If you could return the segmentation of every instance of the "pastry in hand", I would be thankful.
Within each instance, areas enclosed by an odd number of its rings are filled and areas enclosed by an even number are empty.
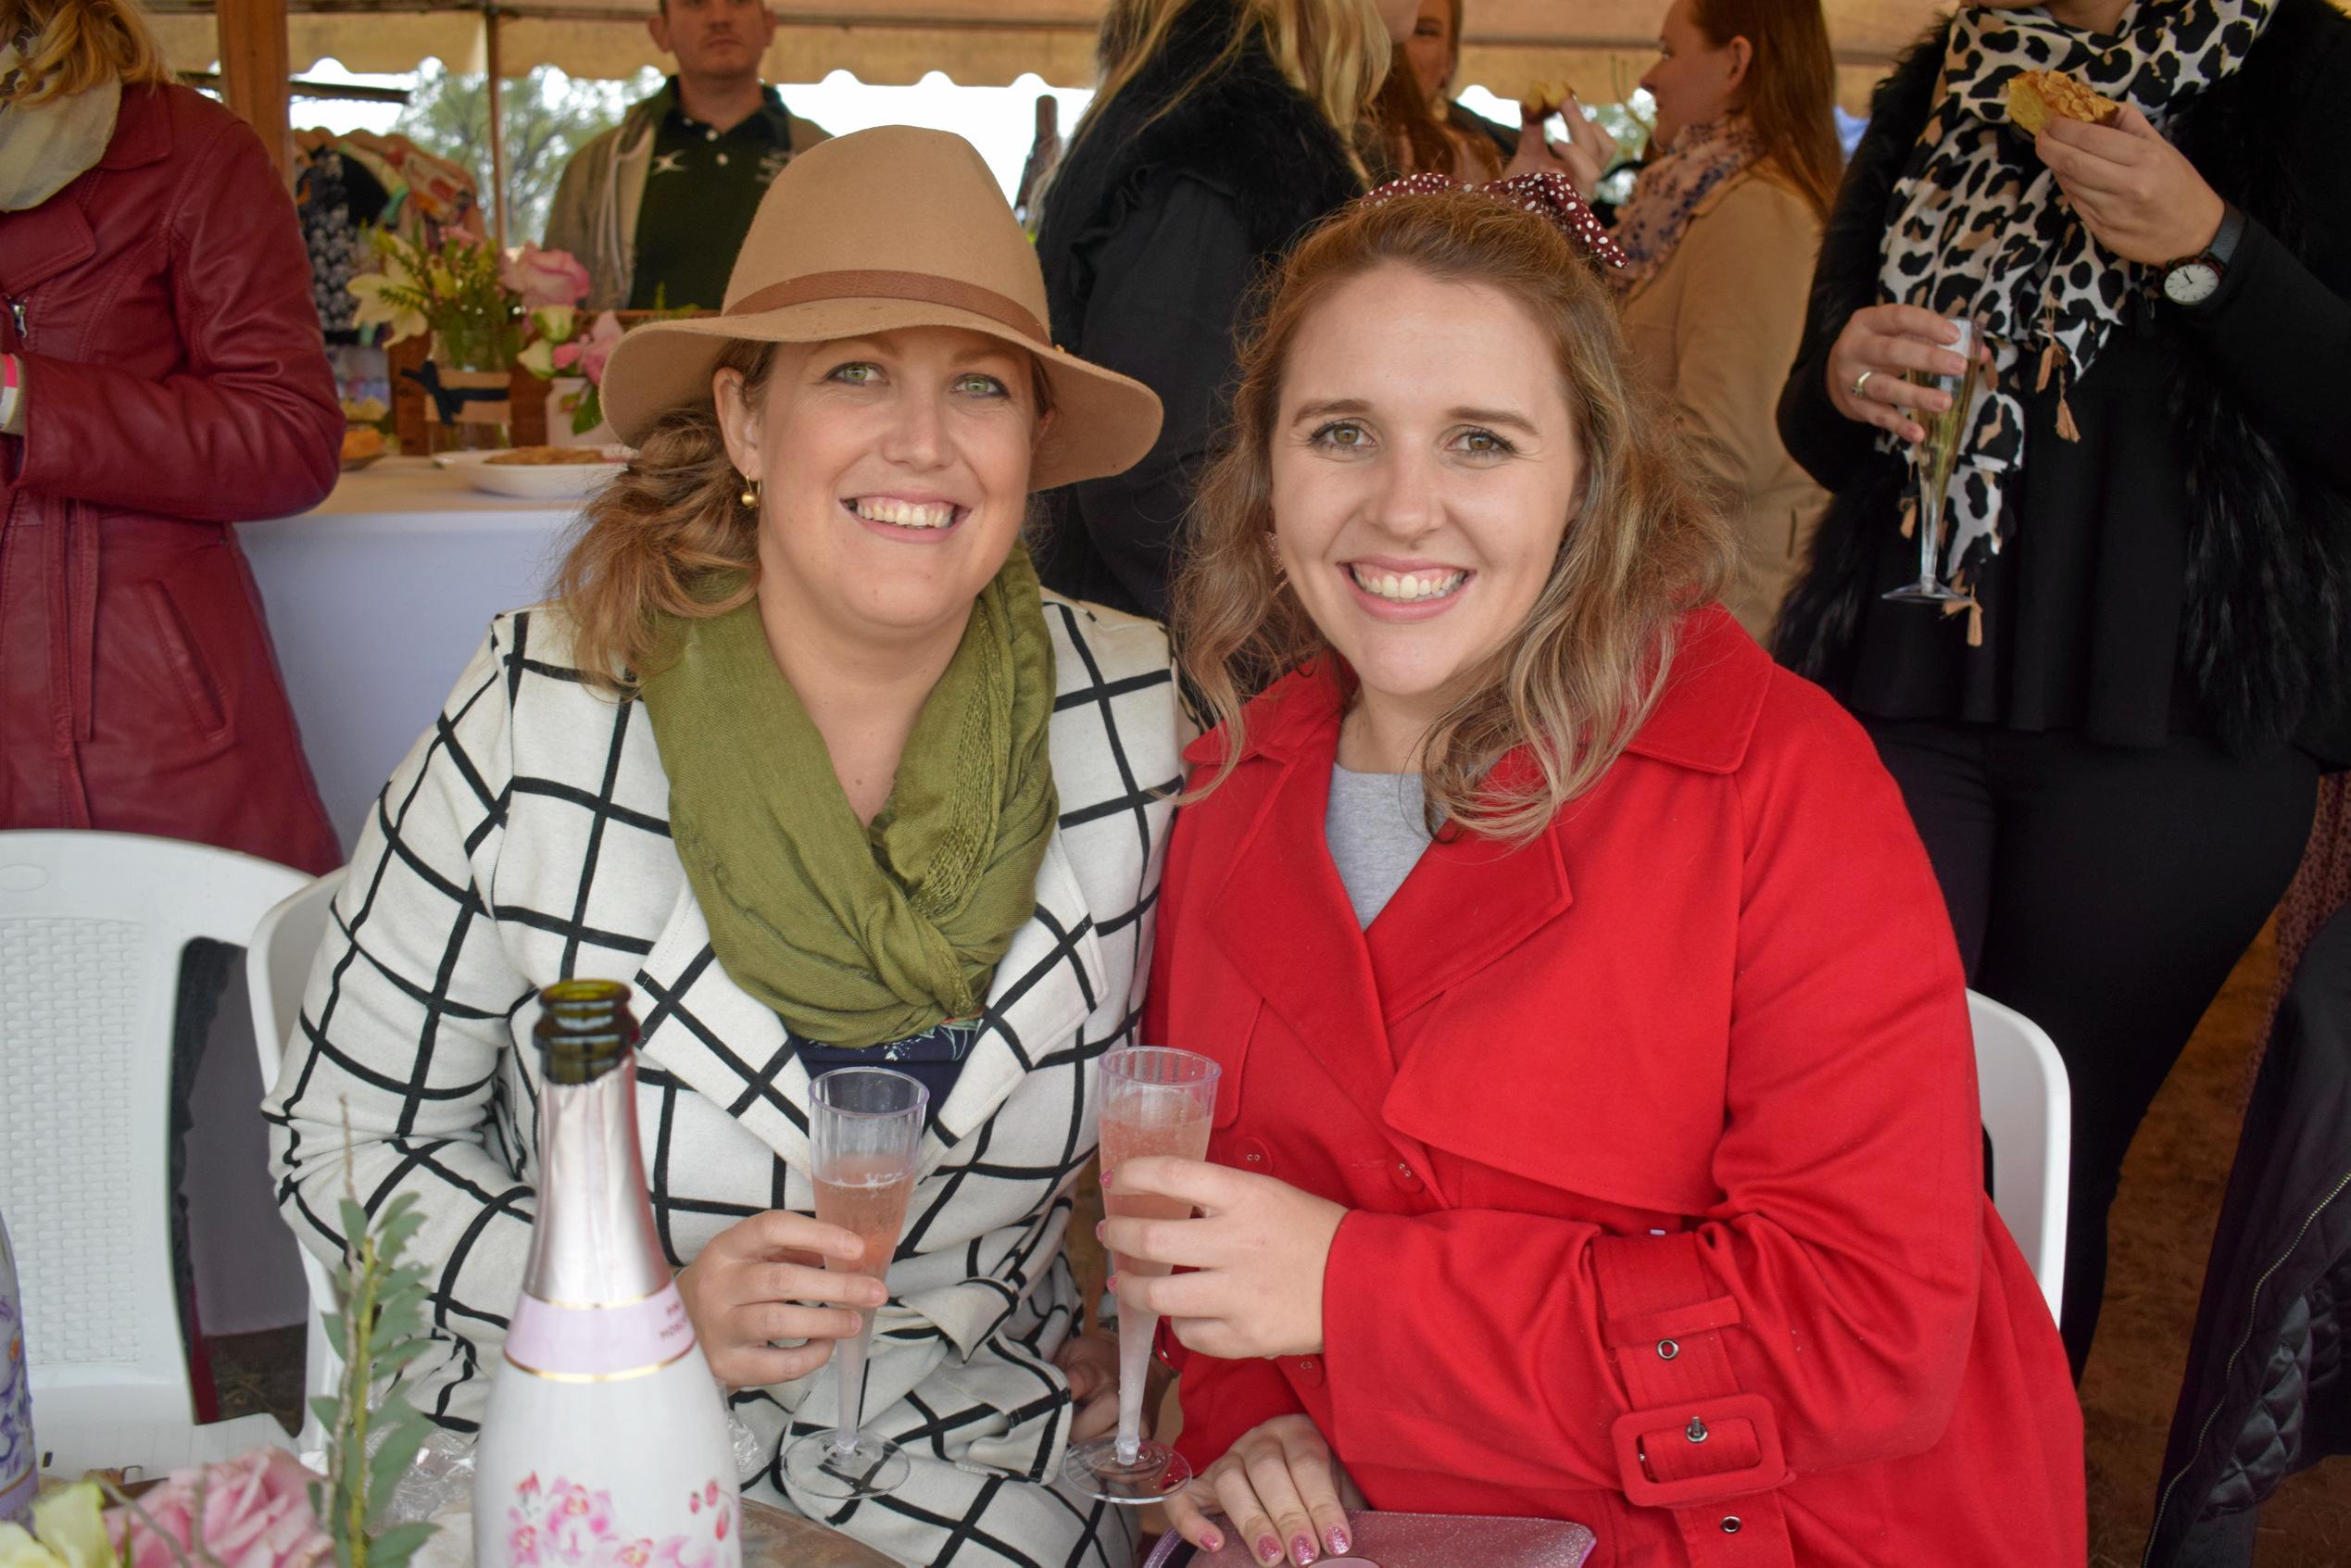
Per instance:
[[[2095,92],[2072,75],[2058,71],[2025,71],[2013,78],[2007,85],[2007,105],[2012,123],[2028,134],[2038,136],[2054,119],[2063,119],[2110,127],[2120,116],[2122,105]]]
[[[1524,123],[1537,123],[1565,110],[1577,98],[1571,83],[1561,81],[1538,82],[1529,87],[1522,96],[1520,105]]]

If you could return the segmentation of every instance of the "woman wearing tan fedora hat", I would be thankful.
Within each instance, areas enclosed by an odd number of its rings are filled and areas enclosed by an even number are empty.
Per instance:
[[[538,987],[565,975],[627,981],[643,1017],[640,1116],[655,1219],[703,1347],[761,1454],[745,1494],[814,1513],[902,1562],[1125,1565],[1133,1554],[1129,1523],[1047,1487],[1067,1444],[1114,1421],[1114,1352],[1087,1336],[1062,1245],[1073,1185],[1092,1152],[1099,1060],[1134,1031],[1179,758],[1167,643],[1155,624],[1042,594],[1020,540],[1034,490],[1120,470],[1151,446],[1161,412],[1150,391],[1054,348],[1036,258],[977,153],[953,135],[894,127],[837,138],[793,160],[761,205],[718,317],[640,326],[613,353],[605,406],[640,457],[588,506],[553,603],[499,617],[436,723],[394,776],[357,851],[305,1004],[303,1038],[270,1103],[287,1218],[308,1246],[338,1257],[337,1195],[418,1193],[437,1289],[433,1347],[406,1374],[416,1405],[454,1428],[478,1421],[524,1264],[536,1167],[535,1058],[521,1050]],[[811,1080],[842,1064],[883,1064],[924,1081],[931,1109],[904,1233],[884,1286],[812,1264],[857,1253],[853,1236],[811,1219]],[[901,1445],[912,1471],[895,1493],[845,1505],[804,1493],[781,1457],[791,1437],[834,1423],[834,1379],[816,1376],[856,1307],[876,1310],[862,1427]]]

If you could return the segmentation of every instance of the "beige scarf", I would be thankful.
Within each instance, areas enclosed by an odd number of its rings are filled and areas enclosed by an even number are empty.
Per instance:
[[[112,79],[80,94],[58,97],[30,107],[6,104],[6,94],[22,65],[22,51],[13,43],[0,55],[0,213],[35,208],[98,163],[109,144],[116,124],[121,92],[119,80]]]

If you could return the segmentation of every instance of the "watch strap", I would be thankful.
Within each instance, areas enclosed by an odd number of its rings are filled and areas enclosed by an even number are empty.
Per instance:
[[[2224,204],[2223,219],[2213,239],[2202,255],[2225,268],[2232,258],[2241,240],[2246,226],[2246,216],[2232,204]]]

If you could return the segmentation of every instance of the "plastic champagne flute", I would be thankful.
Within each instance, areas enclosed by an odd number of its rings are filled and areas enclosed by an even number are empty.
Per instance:
[[[817,1219],[850,1230],[864,1245],[860,1257],[851,1262],[827,1259],[826,1268],[884,1278],[903,1228],[924,1123],[927,1089],[911,1076],[886,1069],[854,1067],[828,1072],[811,1083],[810,1133]],[[842,1499],[890,1494],[905,1483],[910,1464],[897,1444],[861,1432],[866,1364],[874,1323],[872,1311],[860,1309],[859,1333],[836,1342],[836,1427],[800,1438],[786,1451],[786,1470],[793,1486],[814,1496]]]
[[[1916,451],[1918,502],[1916,527],[1920,557],[1919,580],[1885,593],[1881,597],[1891,601],[1942,604],[1966,600],[1969,596],[1951,587],[1942,580],[1941,558],[1946,534],[1943,525],[1950,486],[1961,450],[1973,425],[1972,412],[1981,381],[1983,324],[1980,319],[1962,316],[1952,320],[1960,336],[1949,348],[1967,360],[1966,372],[1956,376],[1913,370],[1908,379],[1917,385],[1945,392],[1951,398],[1951,408],[1940,412],[1917,411],[1928,436]]]
[[[1206,1154],[1221,1068],[1207,1057],[1171,1048],[1125,1046],[1110,1051],[1104,1060],[1100,1121],[1100,1151],[1106,1211],[1116,1218],[1188,1219],[1192,1206],[1180,1198],[1120,1191],[1114,1176],[1126,1160],[1161,1154],[1199,1160]],[[1119,1318],[1119,1420],[1116,1435],[1072,1445],[1064,1461],[1063,1478],[1085,1495],[1115,1504],[1137,1505],[1156,1501],[1189,1482],[1192,1469],[1172,1448],[1141,1438],[1142,1406],[1158,1314],[1123,1307]],[[1115,1267],[1121,1273],[1166,1274],[1170,1266],[1115,1256]]]

